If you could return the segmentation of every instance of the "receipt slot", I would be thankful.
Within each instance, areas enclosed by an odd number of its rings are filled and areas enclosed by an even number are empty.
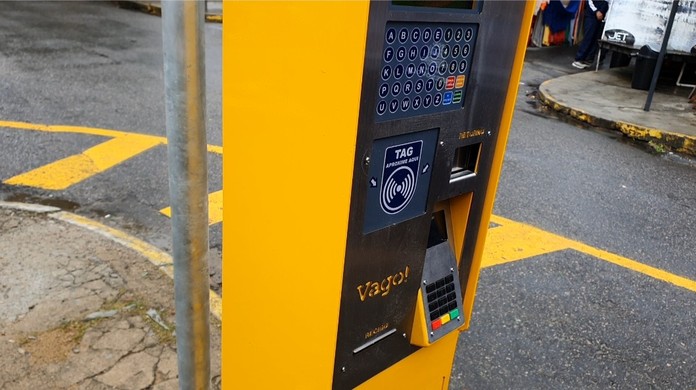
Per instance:
[[[275,388],[279,389],[378,388],[443,389],[448,384],[459,332],[469,327],[484,242],[522,68],[533,3],[520,1],[356,1],[234,1],[224,2],[223,55],[223,140],[224,144],[223,307],[222,384],[225,389]]]

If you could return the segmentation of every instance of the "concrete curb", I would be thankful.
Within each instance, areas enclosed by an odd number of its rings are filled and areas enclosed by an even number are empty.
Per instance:
[[[158,248],[146,242],[117,229],[102,224],[88,218],[64,211],[56,207],[13,202],[8,202],[0,201],[0,208],[24,211],[45,214],[51,218],[61,221],[98,234],[103,237],[115,243],[132,250],[148,260],[169,277],[173,279],[173,261],[170,255]],[[210,312],[220,321],[222,317],[222,300],[220,296],[210,289]]]
[[[161,16],[162,12],[160,3],[154,3],[145,1],[123,0],[116,0],[114,1],[120,8],[135,10],[147,13],[152,15]],[[221,14],[217,14],[207,13],[205,16],[205,21],[213,23],[223,23],[223,18]]]
[[[634,139],[651,142],[667,147],[670,149],[696,157],[696,137],[655,128],[647,127],[632,123],[604,118],[592,115],[582,110],[565,105],[551,95],[546,88],[547,84],[554,80],[548,80],[540,85],[539,90],[539,100],[546,106],[562,114],[590,124],[594,126],[617,130],[629,137]]]

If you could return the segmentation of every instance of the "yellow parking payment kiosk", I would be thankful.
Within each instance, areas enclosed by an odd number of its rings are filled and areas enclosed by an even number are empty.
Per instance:
[[[438,389],[447,388],[458,335],[470,322],[481,256],[521,72],[533,2],[464,0],[426,1],[395,0],[389,1],[224,1],[223,60],[224,223],[223,228],[223,389],[326,389],[377,388]]]

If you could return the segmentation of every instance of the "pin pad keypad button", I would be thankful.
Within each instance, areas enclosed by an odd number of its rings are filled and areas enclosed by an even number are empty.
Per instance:
[[[454,279],[452,275],[449,275],[444,278],[440,279],[435,282],[431,283],[426,286],[426,304],[431,327],[434,332],[447,322],[451,320],[457,320],[459,317],[459,310],[457,306]]]
[[[382,50],[381,81],[378,87],[376,106],[376,121],[384,121],[455,110],[463,107],[465,94],[470,72],[470,66],[476,39],[478,25],[461,23],[430,23],[388,22],[385,30],[384,45]]]

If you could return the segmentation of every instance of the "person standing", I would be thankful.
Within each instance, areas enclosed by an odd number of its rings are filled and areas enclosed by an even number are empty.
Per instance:
[[[571,65],[577,68],[584,69],[592,65],[593,61],[598,49],[598,41],[601,37],[603,27],[602,22],[603,22],[609,7],[608,1],[604,0],[588,0],[584,15],[583,30],[583,37],[578,50],[575,56],[575,60]]]

